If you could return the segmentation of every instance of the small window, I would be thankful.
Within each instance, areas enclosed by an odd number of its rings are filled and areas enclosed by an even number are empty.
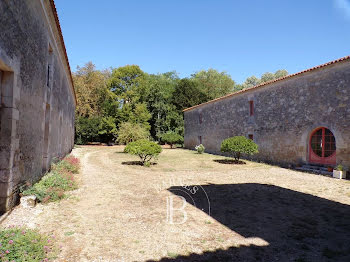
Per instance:
[[[199,144],[202,144],[202,136],[198,136]]]
[[[250,116],[253,116],[254,114],[254,101],[249,101],[249,104]]]
[[[248,136],[250,140],[254,140],[254,138],[253,134],[249,134]]]
[[[47,73],[47,87],[50,87],[50,64],[48,64]]]
[[[199,124],[202,124],[203,120],[202,117],[202,113],[200,113],[199,116]]]

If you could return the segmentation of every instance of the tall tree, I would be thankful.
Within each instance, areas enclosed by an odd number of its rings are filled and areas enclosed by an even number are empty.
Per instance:
[[[196,73],[192,76],[193,80],[197,82],[199,87],[206,95],[210,99],[214,99],[225,95],[229,93],[233,92],[235,83],[232,79],[230,75],[225,72],[219,72],[213,68],[208,70],[203,70]]]
[[[176,106],[177,110],[181,111],[189,107],[203,103],[209,100],[207,95],[203,91],[203,90],[198,87],[198,82],[192,79],[185,78],[180,80],[176,86],[172,100],[172,103]]]
[[[119,98],[119,99],[125,103],[128,103],[138,101],[140,93],[138,91],[145,76],[145,73],[141,70],[139,66],[135,65],[127,65],[113,70],[111,76],[109,80],[109,84],[110,90],[116,94]]]

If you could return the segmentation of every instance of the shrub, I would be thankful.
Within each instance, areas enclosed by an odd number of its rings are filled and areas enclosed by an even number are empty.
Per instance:
[[[344,167],[340,164],[335,168],[337,171],[344,171]]]
[[[101,119],[96,117],[88,118],[81,117],[77,117],[76,119],[75,126],[75,142],[78,144],[85,144],[88,142],[97,141],[101,140],[99,138],[99,128],[101,123]]]
[[[32,261],[30,262],[39,261],[47,261],[55,256],[57,250],[54,245],[52,240],[47,236],[41,234],[35,230],[28,229],[24,228],[14,227],[3,229],[0,230],[0,261]]]
[[[149,131],[140,124],[136,124],[128,122],[124,122],[123,124],[122,122],[117,133],[118,137],[117,139],[118,143],[123,144],[127,144],[131,142],[143,139],[147,139],[149,136]]]
[[[166,143],[170,145],[171,148],[173,148],[173,145],[176,144],[182,144],[184,142],[184,138],[180,135],[174,132],[169,132],[167,133],[166,133],[161,136],[161,140]]]
[[[22,195],[26,196],[31,195],[35,195],[40,202],[48,202],[57,201],[65,197],[65,192],[73,190],[77,188],[77,184],[74,178],[74,174],[79,173],[79,160],[73,156],[69,156],[60,161],[57,163],[52,165],[51,171],[46,175],[37,183],[23,191]]]
[[[134,142],[129,143],[125,148],[124,151],[125,152],[130,154],[139,156],[143,165],[149,166],[152,158],[156,157],[160,154],[162,150],[161,146],[154,142],[150,141],[146,139],[142,139]]]
[[[243,136],[237,136],[229,138],[228,138],[222,141],[221,146],[221,152],[228,153],[233,156],[236,161],[240,161],[239,160],[242,154],[251,155],[257,153],[258,153],[258,148],[257,144],[252,141],[253,140],[247,138]]]
[[[195,148],[198,154],[200,154],[204,153],[205,149],[205,148],[201,143],[199,146],[198,144]]]

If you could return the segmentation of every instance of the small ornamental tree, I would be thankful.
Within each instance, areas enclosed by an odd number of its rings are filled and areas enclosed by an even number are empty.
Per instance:
[[[182,144],[184,142],[184,138],[180,135],[174,132],[170,132],[166,133],[161,136],[161,140],[166,143],[170,145],[171,148],[173,148],[173,145],[179,143],[177,144]]]
[[[239,160],[242,154],[251,155],[258,153],[258,145],[251,140],[243,136],[237,136],[229,138],[228,138],[222,141],[221,146],[221,152],[228,153],[233,156],[236,161],[240,161]]]
[[[152,158],[156,157],[160,154],[162,150],[161,146],[154,142],[150,141],[146,139],[142,139],[134,142],[131,142],[125,147],[124,152],[134,155],[136,155],[140,157],[142,165],[144,165],[149,166]]]

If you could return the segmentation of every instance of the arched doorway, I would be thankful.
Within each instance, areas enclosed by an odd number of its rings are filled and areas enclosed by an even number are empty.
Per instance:
[[[320,127],[315,130],[311,133],[309,145],[309,162],[311,163],[327,165],[336,165],[336,141],[334,136],[332,132],[328,129],[324,127]]]

